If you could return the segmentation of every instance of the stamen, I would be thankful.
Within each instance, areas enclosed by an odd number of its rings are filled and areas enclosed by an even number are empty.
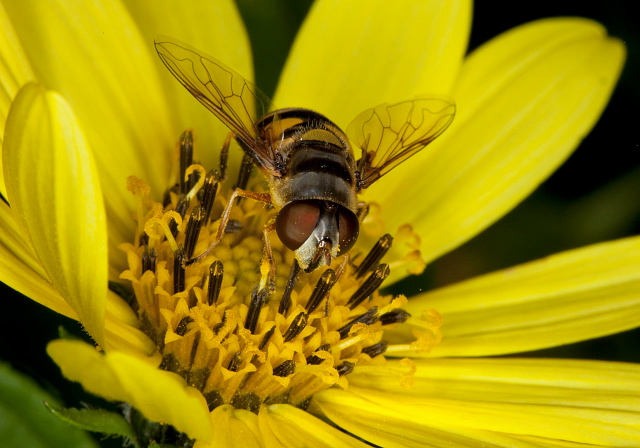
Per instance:
[[[337,371],[339,376],[347,375],[348,374],[352,372],[353,372],[355,365],[356,364],[348,361],[343,361],[343,362],[339,364],[335,367]]]
[[[139,238],[139,241],[138,246],[142,247],[143,246],[147,246],[149,243],[149,235],[145,232],[143,231]]]
[[[323,360],[323,358],[319,357],[314,354],[313,354],[306,358],[306,360],[307,364],[312,365],[316,365],[320,364]],[[330,344],[324,344],[320,346],[313,352],[316,353],[322,351],[329,351],[331,347]]]
[[[398,309],[393,310],[384,314],[380,316],[380,322],[384,325],[388,325],[396,323],[405,323],[410,316],[411,318],[411,314],[406,311],[402,309],[398,308]]]
[[[210,265],[209,272],[209,279],[208,286],[207,301],[208,305],[213,305],[217,302],[221,288],[224,272],[224,268],[223,264],[220,260],[216,260]]]
[[[185,287],[185,268],[183,267],[183,263],[185,256],[184,250],[181,246],[174,252],[173,273],[173,293],[175,294],[184,291]]]
[[[193,161],[193,136],[192,131],[189,129],[182,133],[179,140],[180,151],[180,160],[179,165],[180,172],[179,176],[180,192],[182,194],[186,194],[192,187],[195,182],[195,175],[190,175],[187,181],[185,174],[188,167],[192,165]]]
[[[336,275],[332,269],[327,269],[322,275],[318,281],[307,303],[306,308],[308,314],[312,313],[326,296],[336,282]]]
[[[188,222],[186,231],[184,245],[186,256],[189,260],[193,255],[202,226],[205,221],[206,213],[202,206],[198,205],[193,208],[191,213],[191,217]]]
[[[285,315],[287,312],[291,304],[291,300],[290,296],[293,289],[297,280],[297,276],[300,271],[300,267],[298,261],[294,259],[291,269],[290,273],[289,278],[286,285],[285,290],[281,299],[278,311],[280,314]]]
[[[192,164],[187,168],[185,177],[195,177],[195,182],[189,182],[193,184],[190,189],[186,195],[189,201],[196,197],[204,185],[206,177],[206,170],[201,165],[197,164]]]
[[[273,369],[273,375],[280,377],[286,377],[294,373],[296,363],[292,360],[287,360]]]
[[[156,250],[145,245],[142,256],[142,272],[143,274],[148,271],[155,272],[156,266],[157,254]]]
[[[368,347],[364,347],[361,352],[364,353],[373,358],[382,354],[386,351],[388,346],[388,342],[386,341],[382,341],[378,343]]]
[[[183,219],[187,211],[190,204],[190,200],[188,199],[186,195],[181,195],[176,206],[175,212]],[[178,231],[178,223],[176,219],[174,219],[169,223],[169,228],[173,237],[176,238]]]
[[[373,269],[380,261],[392,246],[393,238],[390,234],[385,234],[378,240],[355,271],[356,280],[360,278],[367,272]]]
[[[222,149],[220,153],[220,179],[226,179],[226,172],[228,164],[228,153],[231,139],[234,137],[234,134],[231,132],[227,134],[227,135],[223,144]]]
[[[243,228],[243,226],[241,222],[237,220],[230,219],[225,227],[225,234],[234,234],[240,232]]]
[[[218,188],[220,176],[215,170],[211,170],[205,178],[204,185],[201,190],[201,197],[200,201],[205,213],[204,224],[208,224]]]
[[[284,342],[289,342],[302,332],[302,330],[306,327],[308,320],[308,314],[301,312],[295,317],[289,327],[283,335]]]
[[[256,327],[261,309],[265,303],[268,295],[268,289],[259,290],[257,286],[252,291],[251,299],[245,323],[245,328],[249,330],[253,334],[255,334]]]
[[[363,283],[347,302],[347,306],[353,309],[359,305],[363,300],[370,296],[373,292],[377,290],[390,273],[390,270],[387,264],[381,264]]]
[[[339,329],[340,339],[343,339],[348,336],[349,332],[354,325],[359,323],[363,323],[369,325],[377,321],[378,319],[377,310],[378,312],[378,307],[374,306],[365,313],[355,318],[351,321]]]
[[[253,167],[253,161],[245,154],[243,158],[238,176],[237,182],[235,187],[246,191],[246,187],[250,178]],[[240,204],[242,197],[238,197],[235,204]]]
[[[241,363],[242,359],[241,355],[242,353],[243,352],[239,351],[234,354],[234,355],[230,361],[228,366],[227,368],[229,371],[236,372],[238,369]]]
[[[274,324],[271,329],[266,332],[263,338],[258,347],[259,350],[263,350],[266,346],[270,339],[273,335],[275,331],[276,327]]]
[[[188,325],[194,321],[190,316],[186,316],[181,319],[176,328],[175,333],[180,336],[185,336],[188,331]]]

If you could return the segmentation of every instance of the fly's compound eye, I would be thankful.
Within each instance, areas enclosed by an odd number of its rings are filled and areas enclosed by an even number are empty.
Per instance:
[[[284,245],[291,250],[296,250],[308,239],[317,225],[320,215],[320,203],[313,201],[295,201],[288,204],[280,210],[276,219],[276,231],[278,236]]]
[[[359,222],[357,216],[349,210],[345,208],[341,208],[339,212],[339,219],[338,223],[339,227],[339,251],[338,255],[341,255],[349,251],[353,246],[358,238],[359,230]]]

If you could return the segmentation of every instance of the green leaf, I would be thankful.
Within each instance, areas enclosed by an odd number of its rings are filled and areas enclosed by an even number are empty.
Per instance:
[[[101,433],[107,435],[114,435],[126,437],[135,441],[135,435],[131,427],[122,415],[102,409],[85,409],[65,408],[45,402],[45,405],[50,412],[61,420],[70,424],[89,431]]]
[[[57,400],[39,387],[33,380],[14,370],[8,365],[0,362],[0,440],[3,448],[98,448],[97,442],[86,432],[70,426],[54,417],[43,405],[44,400],[57,405]]]

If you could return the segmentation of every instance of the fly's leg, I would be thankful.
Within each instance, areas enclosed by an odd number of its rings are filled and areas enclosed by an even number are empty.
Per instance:
[[[263,229],[264,247],[264,257],[262,261],[260,270],[261,272],[260,288],[261,290],[268,286],[271,293],[275,292],[276,267],[269,237],[269,233],[275,229],[275,221],[273,220],[266,224]]]
[[[260,193],[252,192],[240,189],[236,189],[232,194],[222,214],[216,236],[214,240],[206,250],[201,254],[184,262],[185,267],[199,261],[208,255],[220,242],[224,235],[226,227],[229,221],[231,210],[237,198],[248,198],[268,204],[272,204],[270,193]]]

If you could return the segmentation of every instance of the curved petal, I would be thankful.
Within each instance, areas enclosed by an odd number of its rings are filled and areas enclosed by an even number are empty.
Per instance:
[[[274,103],[279,107],[302,107],[314,109],[326,115],[344,129],[361,111],[385,102],[397,102],[421,94],[450,92],[466,49],[471,17],[471,4],[468,0],[448,1],[415,1],[401,6],[392,2],[364,0],[344,2],[337,0],[325,0],[315,2],[297,37],[282,74]]]
[[[64,376],[83,385],[86,390],[110,400],[126,401],[151,420],[170,424],[192,437],[205,440],[211,439],[211,427],[208,410],[205,399],[199,391],[186,385],[185,381],[176,374],[160,370],[142,358],[115,351],[102,355],[91,346],[83,342],[67,340],[51,341],[47,347],[47,352],[60,367]]]
[[[0,33],[0,144],[4,137],[4,131],[6,119],[10,108],[11,103],[20,88],[28,82],[36,80],[35,76],[27,59],[23,49],[2,4],[0,2],[0,29],[2,29],[2,33]],[[6,190],[1,158],[0,160],[0,194],[6,198]]]
[[[161,197],[167,184],[171,159],[178,133],[172,125],[169,112],[155,65],[152,42],[145,42],[127,11],[120,2],[75,0],[67,2],[41,2],[37,0],[27,0],[23,2],[6,2],[5,7],[38,79],[46,88],[60,92],[73,107],[92,147],[99,171],[103,190],[109,192],[105,199],[110,225],[110,256],[113,264],[118,263],[123,271],[126,267],[124,254],[116,248],[118,244],[132,239],[131,213],[135,210],[135,202],[126,188],[126,180],[129,175],[136,175],[148,183],[155,198]]]
[[[423,294],[409,301],[406,309],[414,315],[419,315],[424,308],[436,309],[443,315],[442,341],[428,356],[479,356],[523,352],[580,341],[624,331],[638,326],[640,321],[640,236],[573,250],[515,267],[495,272]],[[421,354],[406,351],[404,355],[417,356]],[[402,351],[394,354],[402,357]]]
[[[634,364],[579,361],[532,359],[488,359],[484,360],[418,360],[414,387],[408,390],[401,387],[397,378],[380,375],[359,375],[356,370],[350,377],[349,393],[336,390],[328,390],[316,395],[314,399],[321,409],[336,423],[351,431],[354,424],[368,417],[372,428],[383,419],[405,420],[414,431],[422,431],[422,435],[447,433],[459,437],[469,437],[500,446],[529,446],[528,439],[540,438],[542,447],[555,440],[569,442],[609,446],[640,446],[640,367]],[[377,439],[368,439],[383,446],[391,446]],[[366,438],[361,432],[354,433]]]
[[[351,436],[340,431],[317,418],[307,412],[287,404],[280,404],[262,407],[258,416],[261,432],[265,438],[265,445],[271,447],[310,447],[314,448],[353,447],[365,448],[369,446]]]
[[[253,80],[253,66],[249,38],[235,3],[230,0],[220,0],[212,2],[205,2],[194,0],[177,2],[170,0],[161,0],[152,4],[136,1],[126,1],[126,5],[141,31],[145,42],[152,46],[156,34],[163,34],[180,40],[213,56],[235,70],[249,80]],[[207,168],[217,167],[219,163],[218,155],[224,139],[230,130],[225,126],[187,92],[182,86],[169,72],[158,57],[154,55],[154,63],[160,74],[160,79],[172,113],[172,122],[176,124],[173,140],[177,141],[180,132],[188,128],[195,129],[197,158]],[[242,150],[230,151],[230,159],[236,159],[238,164],[242,157]]]
[[[472,53],[465,62],[453,94],[458,106],[458,114],[451,127],[430,146],[388,177],[415,181],[395,183],[383,179],[367,191],[366,197],[382,203],[390,230],[409,221],[421,236],[423,256],[427,262],[454,248],[478,233],[514,207],[567,158],[593,126],[604,109],[619,75],[625,56],[624,45],[618,40],[607,37],[604,29],[597,23],[584,19],[563,18],[542,20],[521,26],[499,36]],[[415,201],[412,207],[406,207],[400,198]]]
[[[99,344],[104,344],[104,322],[107,287],[107,249],[106,222],[102,195],[90,149],[72,110],[60,95],[42,90],[34,84],[27,84],[17,95],[7,121],[3,158],[9,200],[18,223],[32,245],[50,280],[63,297],[73,308],[86,329]]]
[[[210,414],[211,427],[213,428],[213,435],[210,441],[204,442],[200,440],[196,441],[194,448],[205,448],[209,447],[214,448],[220,447],[237,448],[256,448],[263,447],[262,437],[258,428],[257,416],[248,410],[236,409],[230,405],[223,405],[214,409]]]
[[[73,319],[78,319],[76,312],[63,298],[48,279],[47,275],[30,245],[22,236],[11,210],[4,201],[0,201],[0,279],[10,287],[41,304],[57,312]]]

